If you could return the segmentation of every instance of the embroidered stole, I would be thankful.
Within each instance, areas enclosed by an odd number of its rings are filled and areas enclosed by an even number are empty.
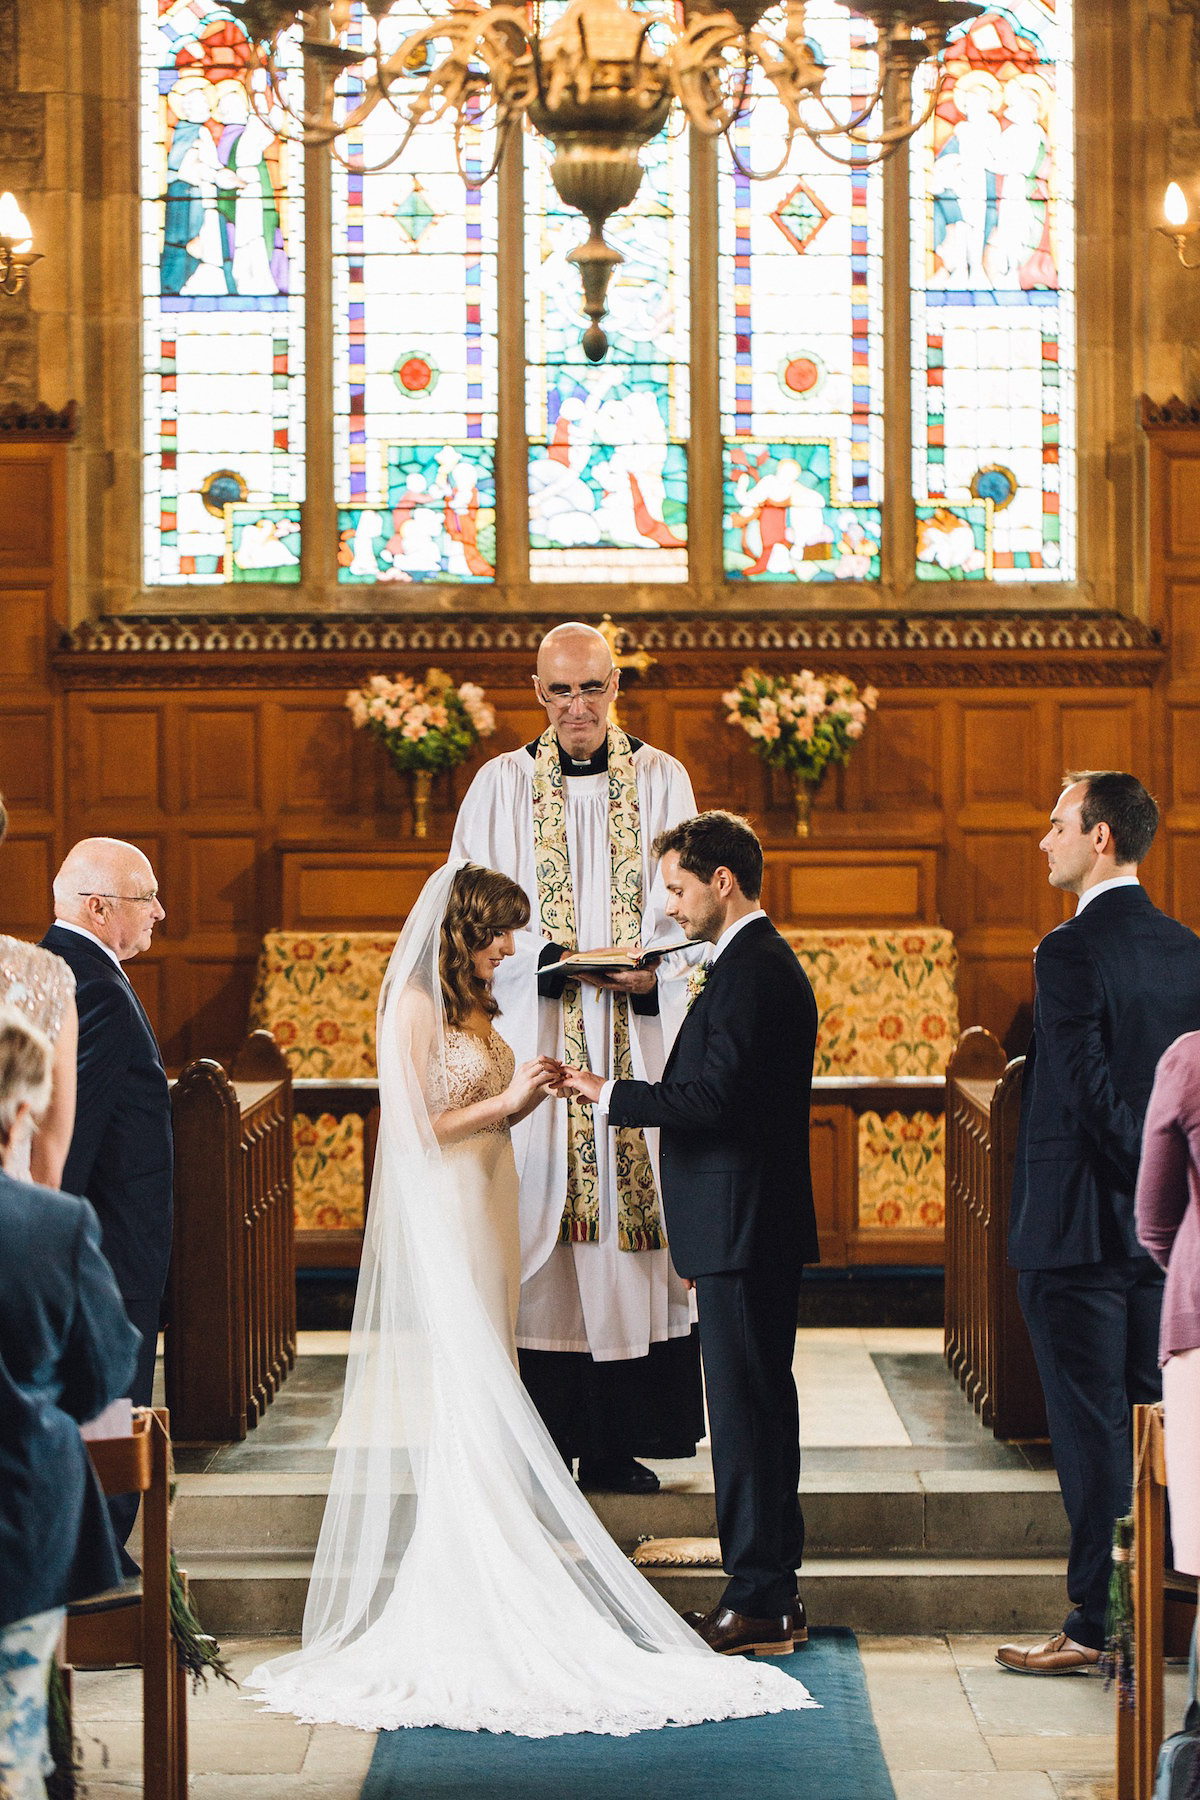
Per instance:
[[[555,731],[549,727],[538,741],[533,778],[533,826],[540,926],[545,937],[572,950],[578,948],[573,892],[567,847],[564,779]],[[611,940],[619,948],[633,948],[640,944],[642,880],[640,815],[633,757],[627,734],[610,724],[608,735],[608,797]],[[623,1251],[662,1249],[666,1242],[651,1163],[641,1127],[621,1127],[613,1132],[618,1208],[618,1245]],[[566,1197],[558,1241],[563,1243],[599,1241],[600,1193],[592,1106],[573,1096],[568,1101],[568,1157]],[[567,981],[563,995],[566,1064],[583,1069],[589,1066],[580,982]],[[613,992],[613,1075],[619,1080],[633,1077],[627,996]]]

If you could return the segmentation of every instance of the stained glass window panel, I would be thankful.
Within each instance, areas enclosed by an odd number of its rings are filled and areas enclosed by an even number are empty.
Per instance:
[[[933,121],[913,146],[912,237],[914,462],[918,577],[926,580],[1067,581],[1076,577],[1076,476],[1072,24],[1072,0],[1016,0],[982,14],[946,51],[946,78]]]
[[[567,258],[589,235],[585,220],[560,202],[548,170],[554,151],[531,132],[526,132],[526,398],[529,447],[530,574],[535,581],[559,580],[684,582],[687,578],[687,436],[689,427],[688,312],[688,144],[677,119],[641,153],[644,172],[635,202],[611,218],[605,236],[624,258],[613,273],[603,325],[611,344],[603,363],[589,363],[580,340],[589,321],[582,312],[579,273]]]
[[[298,582],[300,506],[304,491],[303,194],[301,154],[259,116],[266,103],[246,36],[225,9],[211,0],[141,0],[141,96],[143,360],[143,565],[147,583]]]
[[[756,580],[878,579],[883,471],[882,184],[878,170],[835,165],[803,135],[797,135],[786,169],[772,179],[750,179],[748,170],[771,169],[783,155],[779,107],[760,95],[752,112],[734,127],[733,150],[721,142],[719,196],[720,389],[724,460],[724,570],[732,578]],[[806,9],[806,24],[829,66],[824,89],[832,107],[845,112],[872,92],[877,70],[870,27],[825,0]]]
[[[496,183],[464,180],[457,170],[453,122],[425,120],[399,159],[381,168],[400,143],[403,125],[391,105],[377,106],[345,146],[350,168],[335,162],[333,188],[334,451],[340,582],[487,582],[496,572],[494,471],[497,403]],[[482,178],[488,150],[476,121],[467,119],[461,138],[465,174]],[[427,22],[427,14],[415,6],[410,13],[394,9],[387,23],[390,44]],[[417,70],[392,86],[415,92],[424,76]],[[373,23],[360,6],[360,39],[369,44]]]

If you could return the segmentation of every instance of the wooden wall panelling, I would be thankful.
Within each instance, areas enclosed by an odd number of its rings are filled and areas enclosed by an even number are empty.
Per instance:
[[[38,938],[49,922],[51,879],[63,853],[64,778],[60,702],[49,659],[67,610],[66,493],[66,446],[74,427],[73,408],[59,416],[44,411],[25,421],[0,420],[0,788],[9,808],[9,841],[0,851],[0,929]]]

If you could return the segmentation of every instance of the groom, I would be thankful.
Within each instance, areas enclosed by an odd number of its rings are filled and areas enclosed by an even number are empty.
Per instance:
[[[809,1160],[809,1115],[817,1014],[811,987],[796,958],[760,907],[762,847],[745,819],[711,810],[662,833],[653,844],[669,898],[666,909],[689,937],[712,943],[703,985],[691,1006],[659,1082],[603,1081],[589,1072],[569,1071],[564,1085],[606,1112],[609,1126],[659,1126],[661,1184],[671,1256],[678,1273],[696,1288],[710,1427],[718,1530],[728,1583],[719,1606],[690,1620],[711,1648],[723,1653],[787,1654],[807,1639],[805,1612],[795,1587],[805,1530],[797,1493],[800,1463],[797,1399],[792,1368],[801,1266],[819,1259]]]

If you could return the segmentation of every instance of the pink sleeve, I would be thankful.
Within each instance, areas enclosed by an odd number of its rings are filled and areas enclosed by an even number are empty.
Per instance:
[[[1189,1201],[1188,1173],[1189,1145],[1184,1113],[1188,1110],[1189,1090],[1200,1078],[1200,1038],[1194,1033],[1170,1046],[1159,1061],[1145,1122],[1135,1198],[1136,1227],[1139,1240],[1160,1265],[1165,1268],[1178,1230]]]

